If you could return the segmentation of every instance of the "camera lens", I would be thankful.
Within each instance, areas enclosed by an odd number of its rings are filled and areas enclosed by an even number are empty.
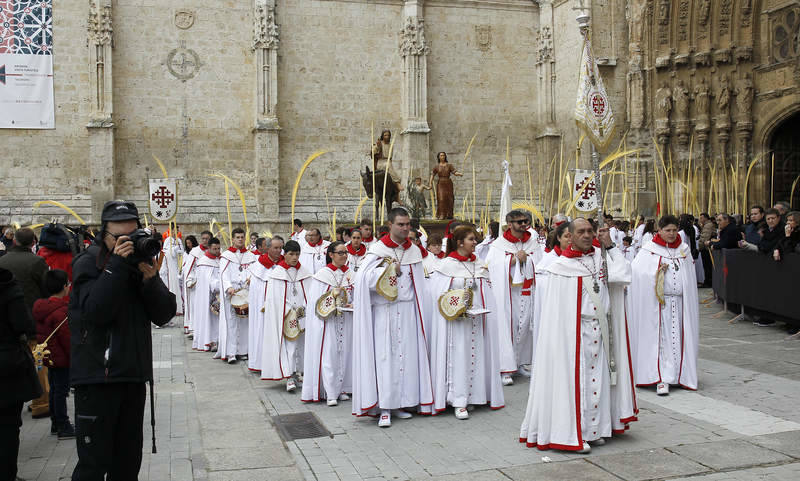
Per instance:
[[[158,240],[152,237],[148,236],[149,237],[144,237],[137,240],[135,246],[135,250],[138,254],[140,253],[143,257],[152,258],[156,256],[160,253],[161,249],[160,244]]]

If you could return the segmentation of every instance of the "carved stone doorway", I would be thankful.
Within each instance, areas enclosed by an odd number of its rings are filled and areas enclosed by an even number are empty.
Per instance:
[[[774,155],[775,164],[774,177],[774,202],[785,200],[791,202],[789,198],[793,182],[800,174],[800,135],[800,112],[797,112],[776,127],[771,137],[769,146]],[[800,206],[800,187],[795,189],[794,197],[795,199],[794,206]],[[767,178],[768,184],[766,190],[769,194],[769,174]]]

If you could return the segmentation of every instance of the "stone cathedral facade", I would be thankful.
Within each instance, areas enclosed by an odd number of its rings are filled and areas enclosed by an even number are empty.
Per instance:
[[[56,129],[52,130],[0,130],[4,156],[0,169],[0,224],[37,222],[62,211],[43,209],[34,215],[31,204],[44,198],[64,202],[90,222],[97,222],[102,203],[113,198],[133,199],[146,211],[147,179],[162,176],[152,156],[162,159],[170,177],[179,179],[179,223],[199,226],[214,218],[225,224],[227,213],[224,183],[208,174],[225,173],[244,190],[250,224],[271,227],[289,222],[291,192],[304,159],[317,150],[330,151],[312,163],[301,181],[295,215],[313,224],[326,222],[335,208],[340,222],[351,222],[362,192],[359,173],[369,162],[370,143],[386,128],[395,136],[394,162],[404,184],[417,175],[427,181],[437,152],[444,151],[463,176],[455,180],[457,212],[465,195],[472,206],[472,161],[462,162],[471,137],[477,135],[470,154],[476,165],[477,205],[498,204],[502,164],[508,143],[516,198],[534,190],[532,201],[544,206],[552,182],[545,173],[555,157],[574,163],[579,134],[573,120],[581,39],[575,19],[581,7],[590,12],[593,48],[627,147],[641,149],[635,160],[640,174],[626,185],[640,192],[639,209],[650,214],[655,207],[657,148],[670,156],[675,172],[697,168],[696,199],[705,207],[710,168],[725,169],[775,155],[774,175],[769,160],[756,163],[750,178],[750,199],[761,202],[786,199],[800,168],[800,143],[796,138],[800,106],[800,3],[793,0],[229,0],[218,1],[67,0],[56,2],[54,13]],[[234,223],[243,220],[238,195],[229,197]],[[588,147],[577,155],[580,167],[588,167]]]

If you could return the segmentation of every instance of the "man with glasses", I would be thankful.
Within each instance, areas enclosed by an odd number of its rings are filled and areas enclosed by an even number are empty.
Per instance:
[[[535,263],[541,259],[543,251],[537,234],[530,229],[532,218],[528,210],[514,209],[505,216],[509,228],[491,244],[486,260],[489,268],[498,319],[496,336],[500,341],[500,363],[503,385],[513,385],[512,374],[517,373],[529,376],[531,371],[524,365],[530,364],[533,357],[534,337],[532,329],[535,280]]]

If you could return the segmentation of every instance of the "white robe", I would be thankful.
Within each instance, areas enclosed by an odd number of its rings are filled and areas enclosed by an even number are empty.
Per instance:
[[[439,258],[435,255],[429,252],[428,251],[428,255],[424,257],[422,263],[426,277],[428,277],[435,272],[441,262],[442,262],[443,258]]]
[[[579,260],[561,256],[547,268],[550,274],[542,293],[547,302],[544,306],[526,413],[520,432],[520,442],[543,449],[580,450],[584,441],[590,441],[624,432],[629,423],[636,420],[637,409],[629,353],[623,287],[630,282],[630,266],[617,248],[607,252],[610,288],[601,280],[599,298],[602,309],[613,308],[609,323],[613,328],[613,345],[617,370],[617,386],[611,386],[609,370],[604,350],[604,341],[595,308],[587,289],[593,289],[594,281],[589,268],[583,266]],[[595,272],[600,272],[601,260],[600,249],[595,248],[594,255],[581,258]]]
[[[256,372],[261,371],[261,356],[264,321],[266,314],[266,292],[268,285],[268,275],[271,270],[274,269],[274,265],[267,267],[259,261],[251,264],[248,269],[250,278],[249,291],[248,328],[248,370]]]
[[[535,266],[536,284],[536,288],[540,293],[544,292],[544,287],[549,277],[549,272],[546,268],[560,258],[554,249],[550,251],[544,254],[542,258]],[[532,335],[532,342],[533,348],[530,362],[533,364],[535,356],[535,350],[538,340],[541,323],[541,314],[543,306],[546,300],[542,295],[534,296],[534,305],[533,322],[531,327]]]
[[[181,269],[183,297],[184,301],[184,327],[190,331],[194,331],[194,323],[192,311],[193,305],[192,298],[194,294],[194,289],[187,287],[187,282],[192,278],[192,282],[196,282],[196,275],[195,268],[199,259],[206,254],[199,246],[192,249],[189,253],[183,257],[183,265]]]
[[[354,293],[353,344],[353,392],[352,413],[357,416],[372,415],[375,409],[394,409],[417,406],[428,406],[433,404],[433,398],[426,336],[428,325],[430,305],[426,298],[426,283],[420,250],[412,244],[404,252],[402,247],[390,248],[382,241],[377,241],[369,250],[363,265],[356,277]],[[401,276],[397,278],[398,296],[395,301],[388,301],[375,291],[377,282],[384,269],[381,264],[386,256],[400,261]]]
[[[307,280],[311,275],[301,263],[299,270],[294,267],[288,269],[280,264],[269,272],[266,299],[266,313],[264,322],[261,357],[261,380],[280,380],[289,378],[302,368],[302,357],[304,333],[294,340],[287,340],[284,336],[284,316],[293,308],[301,307],[306,308],[307,300]],[[306,319],[302,317],[299,321],[300,329],[305,329]]]
[[[697,363],[699,336],[699,307],[695,272],[689,247],[685,243],[676,249],[669,249],[651,241],[643,246],[632,265],[633,276],[628,298],[635,379],[637,385],[649,385],[661,382],[680,385],[686,389],[697,390]],[[655,282],[657,269],[660,264],[666,264],[668,268],[664,276],[665,305],[660,306],[655,294]],[[673,262],[678,262],[679,270],[675,271]]]
[[[220,288],[219,271],[219,258],[212,259],[204,254],[197,261],[192,271],[197,281],[194,287],[189,290],[193,292],[191,296],[192,302],[191,312],[193,317],[194,336],[192,342],[193,350],[208,351],[212,343],[218,341],[218,315],[210,311],[211,298],[218,293]]]
[[[220,255],[220,271],[221,287],[219,325],[219,345],[216,357],[226,361],[228,357],[247,354],[249,329],[248,319],[236,315],[230,303],[231,296],[227,294],[227,289],[239,290],[247,285],[248,273],[248,266],[257,261],[256,256],[251,251],[239,252],[234,252],[227,250]]]
[[[531,324],[533,320],[535,287],[535,264],[541,260],[544,252],[537,235],[533,234],[525,243],[512,243],[502,235],[492,242],[486,261],[490,273],[497,312],[497,329],[500,346],[500,365],[502,373],[514,373],[519,366],[529,363],[533,356],[533,348]],[[512,259],[516,259],[515,253],[523,249],[528,255],[527,261],[523,264],[516,262],[511,266]]]
[[[642,244],[642,239],[644,232],[645,227],[645,223],[643,222],[636,227],[634,231],[632,246],[634,247],[635,252],[634,254],[638,253],[638,250],[642,247],[643,243]]]
[[[347,264],[350,269],[355,273],[359,272],[360,267],[364,261],[365,256],[367,247],[366,248],[363,255],[352,254],[348,249],[348,257]]]
[[[161,279],[168,288],[175,296],[177,303],[177,307],[176,316],[183,315],[184,311],[183,298],[181,284],[180,257],[183,253],[183,248],[179,239],[171,237],[167,237],[163,242],[162,249],[164,256],[159,272]]]
[[[428,286],[434,306],[431,310],[430,354],[432,379],[435,403],[432,408],[432,414],[436,414],[446,409],[447,405],[464,408],[468,405],[488,405],[493,409],[504,408],[504,397],[501,379],[499,375],[499,346],[495,331],[492,327],[496,322],[494,300],[488,275],[482,261],[460,261],[451,257],[443,259],[429,281]],[[473,290],[473,308],[488,309],[489,313],[476,316],[464,316],[449,322],[442,316],[438,308],[438,299],[451,289],[461,289],[471,285]]]
[[[340,394],[352,392],[352,342],[353,338],[352,325],[353,312],[342,311],[341,315],[332,314],[326,321],[318,317],[315,308],[318,300],[332,288],[342,288],[347,295],[347,303],[351,303],[352,297],[354,273],[351,269],[333,271],[327,266],[314,274],[309,291],[309,301],[306,313],[306,328],[304,344],[304,374],[302,392],[302,402],[316,402],[326,399],[337,399]]]
[[[301,247],[301,248],[307,244],[306,237],[306,235],[308,231],[303,228],[301,231],[297,232],[293,232],[290,237],[290,239],[295,241],[299,243]]]
[[[476,245],[475,253],[479,260],[485,261],[488,255],[489,251],[491,245],[494,240],[495,239],[487,235],[480,244]]]
[[[299,260],[300,264],[303,266],[313,275],[321,269],[326,266],[326,253],[330,242],[323,240],[321,244],[313,247],[307,243],[301,244],[301,252]]]

